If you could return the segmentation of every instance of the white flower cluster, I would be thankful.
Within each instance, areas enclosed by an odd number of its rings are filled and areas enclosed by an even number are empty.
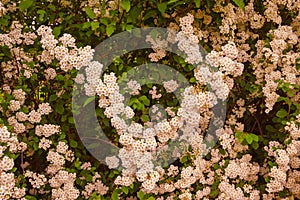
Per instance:
[[[76,179],[76,173],[70,173],[66,171],[62,170],[61,169],[58,173],[49,180],[50,185],[53,189],[52,190],[52,199],[59,200],[74,200],[78,198],[80,193],[78,189],[75,186],[74,188],[74,183]]]
[[[152,99],[158,99],[162,97],[162,94],[158,93],[160,94],[157,94],[157,87],[155,86],[154,85],[150,91],[149,89],[149,95],[150,93],[152,95]]]
[[[19,110],[21,105],[20,106],[20,102],[15,100],[11,100],[10,103],[9,107],[7,108],[13,112],[18,111]]]
[[[42,115],[47,115],[51,113],[52,111],[52,109],[50,105],[48,104],[50,103],[43,103],[38,105],[38,108],[37,112],[38,112]]]
[[[222,51],[217,52],[213,50],[206,57],[207,61],[210,65],[214,67],[218,67],[220,71],[224,73],[226,75],[231,75],[234,77],[240,76],[242,74],[244,67],[244,65],[236,60],[238,58],[239,52],[238,48],[237,48],[233,42],[227,42],[229,43],[223,46],[222,47]]]
[[[200,50],[199,45],[199,41],[197,36],[192,33],[194,33],[194,29],[192,25],[192,24],[194,20],[194,16],[190,14],[188,14],[188,15],[182,18],[180,18],[180,23],[181,31],[177,33],[176,40],[178,43],[178,47],[182,52],[186,53],[187,57],[185,61],[191,64],[195,64],[199,63],[203,61],[203,57]]]
[[[141,183],[142,181],[142,186],[147,190],[152,190],[155,186],[156,182],[158,182],[160,177],[159,173],[156,171],[152,170],[146,171],[142,171],[142,170],[138,172],[137,173],[137,178]]]
[[[100,179],[101,177],[96,171],[96,173],[93,177],[92,183],[87,183],[84,190],[82,192],[83,196],[87,199],[92,195],[94,191],[95,191],[102,196],[106,194],[109,189],[109,187],[105,186],[102,181],[101,178],[99,181],[99,177]]]
[[[8,130],[6,126],[0,125],[0,145],[1,143],[0,150],[0,199],[7,199],[16,198],[20,199],[25,196],[25,188],[20,188],[16,187],[16,180],[14,176],[14,173],[9,172],[12,170],[14,166],[14,160],[6,155],[5,154],[6,149],[7,151],[7,146],[11,146],[9,150],[13,153],[15,153],[18,148],[19,147],[15,145],[19,145],[17,137],[12,135]]]
[[[37,188],[38,189],[45,185],[48,181],[44,174],[38,174],[30,171],[26,171],[25,176],[25,177],[29,178],[29,182],[30,182],[33,188]]]
[[[119,165],[119,160],[116,156],[112,156],[110,157],[106,157],[105,161],[108,166],[110,169],[117,168]]]
[[[52,149],[49,150],[47,157],[46,157],[48,162],[50,162],[46,170],[47,174],[52,175],[56,174],[58,171],[62,170],[66,161],[72,162],[74,159],[74,153],[72,150],[68,150],[68,146],[63,142],[58,142],[60,143],[56,146],[56,150]]]
[[[93,61],[89,63],[85,69],[86,81],[84,84],[85,89],[86,93],[86,95],[90,96],[94,96],[95,94],[95,90],[97,89],[97,85],[99,87],[101,83],[101,81],[99,84],[99,79],[102,71],[103,65],[96,61]],[[100,89],[102,88],[98,88],[98,90]],[[79,81],[82,82],[84,81]]]
[[[9,141],[11,137],[11,134],[8,130],[6,126],[2,126],[4,127],[0,127],[0,142],[5,143]]]
[[[176,91],[176,90],[178,87],[179,86],[176,80],[169,80],[171,81],[167,81],[163,83],[164,88],[166,89],[167,93],[170,93]]]
[[[86,75],[85,91],[88,96],[92,96],[96,94],[99,98],[99,107],[104,109],[105,116],[111,119],[111,124],[120,136],[119,142],[123,145],[119,152],[118,157],[115,156],[107,157],[106,162],[110,168],[117,168],[121,164],[125,168],[120,176],[115,181],[116,184],[128,186],[133,182],[135,177],[142,183],[143,187],[147,190],[153,189],[159,178],[158,172],[154,168],[155,166],[153,162],[156,157],[167,149],[167,145],[168,141],[180,138],[181,144],[193,144],[193,150],[199,154],[204,153],[205,145],[198,144],[203,142],[203,138],[202,134],[208,126],[211,114],[210,110],[217,102],[217,98],[225,100],[228,94],[229,90],[228,86],[223,82],[224,73],[220,72],[213,73],[206,65],[199,67],[195,70],[197,80],[201,83],[201,79],[205,80],[201,84],[208,82],[214,92],[199,91],[192,87],[186,88],[183,94],[182,104],[177,113],[173,113],[170,119],[160,121],[156,124],[148,123],[147,126],[134,122],[128,123],[134,115],[133,109],[124,104],[125,97],[120,92],[120,88],[117,82],[117,78],[114,73],[104,74],[103,81],[100,78],[103,66],[98,62],[94,61],[88,63],[85,69]],[[176,38],[179,49],[187,54],[186,61],[192,64],[200,64],[203,60],[198,43],[198,38],[194,34],[192,23],[194,19],[192,14],[180,19],[182,31],[177,34]],[[228,44],[218,56],[227,58],[234,63],[238,53],[237,50],[233,44]],[[134,80],[130,80],[127,84],[126,92],[132,95],[137,95],[141,89],[140,84]],[[173,92],[177,90],[179,85],[174,79],[163,83],[167,92]],[[229,67],[224,67],[224,72],[235,76],[241,73],[243,67],[236,63],[236,69],[229,70]],[[156,94],[156,86],[150,92],[153,98],[160,98],[162,94]],[[149,36],[146,40],[152,41],[152,45],[168,45],[162,40],[158,40],[163,44],[154,43]],[[179,137],[178,133],[179,128],[183,134]],[[177,155],[174,151],[172,156]],[[76,82],[83,82],[81,79]]]
[[[298,124],[300,123],[300,115],[298,115],[295,121],[288,122],[286,126],[285,125],[285,129],[291,136],[285,140],[290,141],[285,147],[278,142],[274,141],[269,142],[269,145],[264,148],[267,151],[268,155],[267,161],[272,158],[278,165],[271,167],[270,172],[265,174],[265,176],[270,178],[270,182],[267,185],[266,190],[270,193],[282,192],[285,188],[289,190],[295,197],[299,198],[300,178],[299,180],[300,175],[298,170],[300,166],[300,140],[299,142],[300,134],[300,129]]]
[[[132,91],[128,92],[132,95],[137,95],[141,92],[139,92],[141,89],[141,87],[139,83],[135,80],[130,80],[127,84],[128,89]]]
[[[238,52],[234,44],[231,43],[223,47],[222,52],[218,53],[213,51],[206,56],[207,65],[202,63],[204,58],[200,49],[198,37],[194,33],[192,24],[194,20],[193,15],[189,14],[181,19],[180,20],[181,31],[177,34],[178,48],[182,51],[188,55],[185,61],[191,64],[197,64],[197,66],[194,70],[194,75],[199,84],[208,84],[211,90],[214,91],[216,96],[220,99],[225,100],[229,93],[229,88],[227,84],[223,81],[224,74],[230,74],[234,76],[242,75],[243,68],[243,64],[232,60],[237,58]],[[220,71],[216,72],[212,72],[207,64],[214,67],[219,67]]]
[[[0,45],[3,46],[5,45],[9,47],[9,48],[13,48],[13,45],[23,43],[27,45],[33,44],[35,39],[37,38],[36,34],[32,32],[26,33],[22,33],[22,31],[23,25],[21,24],[17,21],[13,21],[11,25],[11,31],[7,34],[0,34]]]
[[[60,66],[63,71],[68,71],[74,68],[78,70],[83,66],[87,66],[93,57],[94,51],[90,46],[88,46],[77,48],[75,44],[75,39],[69,34],[65,34],[57,40],[52,33],[52,28],[43,25],[38,28],[37,32],[40,37],[41,35],[41,40],[43,51],[40,57],[40,61],[49,64],[53,61],[54,58],[58,60]]]
[[[293,28],[290,26],[280,25],[277,29],[271,30],[270,29],[269,33],[272,38],[268,45],[262,40],[258,41],[256,45],[258,49],[257,54],[250,62],[253,63],[254,73],[256,76],[256,84],[262,85],[263,89],[263,94],[265,98],[266,109],[265,112],[268,113],[272,110],[279,96],[277,93],[278,87],[278,81],[285,83],[292,84],[299,84],[299,70],[297,70],[295,66],[300,55],[300,53],[292,49],[297,49],[297,41],[299,40],[297,34],[293,32]],[[291,84],[290,89],[295,89]]]
[[[13,94],[14,98],[18,101],[19,101],[21,105],[23,105],[25,101],[26,97],[25,95],[26,95],[25,91],[24,91],[21,89],[15,89],[12,94]]]
[[[42,125],[37,125],[35,129],[35,134],[38,136],[42,136],[49,137],[54,134],[59,133],[60,130],[60,126],[51,124],[46,124]]]
[[[0,17],[4,16],[7,12],[7,10],[4,6],[2,2],[0,2]]]
[[[166,56],[166,50],[168,46],[168,41],[163,39],[159,36],[156,36],[154,39],[152,35],[147,35],[146,40],[146,42],[150,42],[154,51],[154,53],[150,53],[149,56],[150,60],[153,62],[157,62]]]
[[[256,182],[258,178],[257,173],[258,175],[259,169],[260,169],[258,164],[256,163],[252,164],[248,161],[252,160],[250,155],[244,155],[243,158],[230,161],[226,169],[225,170],[225,174],[228,178],[233,179],[237,178],[238,177],[246,181],[251,181]]]
[[[178,138],[178,129],[182,130],[183,134],[180,138],[181,143],[194,144],[194,148],[203,153],[204,146],[196,142],[203,142],[201,131],[199,127],[201,119],[200,110],[209,110],[216,102],[209,92],[196,93],[193,87],[186,88],[183,94],[182,104],[177,113],[168,120],[162,120],[155,124],[149,124],[147,128],[141,124],[133,122],[127,124],[126,121],[132,118],[134,114],[133,110],[129,106],[125,107],[124,102],[125,97],[120,93],[116,78],[114,73],[104,75],[103,81],[98,79],[95,91],[99,98],[99,107],[104,108],[104,114],[111,119],[111,124],[117,131],[120,136],[119,142],[124,146],[119,151],[118,158],[115,156],[105,158],[109,168],[117,168],[120,162],[127,172],[123,174],[116,179],[115,183],[127,186],[131,184],[135,177],[142,182],[143,187],[147,190],[151,190],[155,187],[155,183],[159,180],[157,175],[152,175],[158,173],[154,169],[154,155],[163,154],[164,150],[168,149],[168,146],[164,146],[168,141]],[[176,87],[172,87],[176,82],[169,82],[172,88],[169,88],[172,92]],[[204,117],[206,122],[209,121],[209,117]],[[164,86],[168,88],[168,83]],[[162,146],[163,148],[159,150]]]

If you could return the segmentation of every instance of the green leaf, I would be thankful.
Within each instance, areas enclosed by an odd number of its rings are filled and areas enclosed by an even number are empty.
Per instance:
[[[277,128],[276,130],[273,126],[269,125],[266,125],[266,130],[272,133],[273,133],[277,132]]]
[[[260,147],[259,146],[258,142],[253,142],[251,146],[256,150]]]
[[[57,38],[59,36],[61,32],[61,28],[63,27],[59,26],[58,27],[54,27],[53,29],[53,33]]]
[[[56,9],[55,5],[51,4],[47,6],[49,7],[48,8],[52,11],[56,11]]]
[[[125,30],[128,31],[132,30],[134,27],[134,25],[129,24],[127,25],[126,26]],[[121,69],[120,68],[120,70],[121,70]]]
[[[130,99],[128,105],[131,106],[136,103],[139,103],[139,100],[135,97],[134,97]]]
[[[81,165],[82,163],[79,159],[78,157],[74,163],[74,165],[77,169],[81,169]]]
[[[89,28],[91,26],[91,22],[85,22],[82,27],[84,29]]]
[[[270,181],[270,177],[264,177],[265,182],[269,183]]]
[[[180,0],[169,0],[168,3],[169,4],[175,3],[176,2]]]
[[[135,185],[134,184],[133,182],[129,187],[132,189],[133,189]]]
[[[196,81],[197,81],[195,77],[191,77],[193,78],[190,78],[189,82],[190,80],[190,83],[196,83]]]
[[[123,193],[128,194],[129,190],[128,187],[122,186],[122,189]]]
[[[76,148],[78,145],[78,143],[74,140],[70,140],[70,145],[72,148]]]
[[[58,141],[60,141],[66,138],[67,135],[64,133],[63,133],[59,135]]]
[[[26,195],[25,198],[27,200],[38,200],[33,196]]]
[[[300,64],[296,64],[296,69],[299,70],[300,70]]]
[[[27,9],[32,5],[34,1],[32,0],[23,0],[19,5],[19,7],[21,11],[25,11]]]
[[[93,22],[95,21],[91,22],[91,26],[92,30],[96,30],[99,26],[99,22]]]
[[[250,133],[251,137],[252,137],[253,141],[258,142],[259,141],[259,137],[256,135],[252,133]]]
[[[49,103],[50,102],[57,100],[57,98],[58,98],[56,94],[52,94],[49,99]]]
[[[142,11],[142,7],[136,6],[132,8],[129,15],[127,19],[127,23],[130,22],[136,23],[136,21],[140,15]]]
[[[246,137],[246,141],[249,143],[247,144],[252,144],[253,140],[253,139],[250,134],[247,134]]]
[[[280,109],[276,114],[277,117],[282,118],[286,117],[288,114],[286,110],[284,109]]]
[[[200,6],[201,0],[194,0],[194,2],[196,6],[196,8],[200,8]]]
[[[294,92],[291,90],[290,89],[287,93],[289,97],[293,97],[294,96]]]
[[[150,104],[150,100],[144,95],[140,97],[139,96],[139,100],[143,102],[144,105],[149,106]]]
[[[196,66],[190,65],[186,65],[184,68],[184,70],[188,72],[192,71],[195,67]]]
[[[1,18],[0,20],[0,24],[5,25],[3,26],[7,26],[9,23],[7,19],[5,19]]]
[[[271,167],[276,166],[278,165],[274,162],[274,164],[272,161],[268,161],[268,165]]]
[[[245,8],[244,0],[233,0],[234,3],[240,8],[244,10]]]
[[[39,14],[39,19],[40,21],[44,21],[44,17],[46,13],[46,11],[44,10],[39,10],[38,9],[37,14]]]
[[[99,147],[100,145],[100,143],[93,143],[89,145],[86,147],[89,151],[89,149],[93,149]]]
[[[166,2],[164,3],[159,3],[158,5],[158,9],[164,17],[165,12],[167,8],[167,3]]]
[[[141,119],[143,122],[147,122],[151,120],[150,119],[149,116],[145,115],[143,115],[142,114]]]
[[[240,142],[242,143],[245,138],[245,134],[242,132],[237,132],[236,131],[235,136],[239,141]]]
[[[147,199],[148,200],[155,200],[155,197],[152,197],[152,196]]]
[[[95,100],[95,96],[94,96],[87,98],[84,103],[83,106],[84,107],[90,103]]]
[[[63,115],[61,119],[61,122],[65,122],[67,118],[67,115]]]
[[[70,124],[74,124],[75,122],[74,123],[74,118],[73,117],[69,117],[68,120],[68,121]]]
[[[118,190],[115,190],[112,194],[111,199],[114,200],[118,200],[119,199]]]
[[[65,103],[61,102],[56,106],[55,110],[58,114],[62,115],[63,114],[65,109],[64,108],[63,104]]]
[[[147,11],[145,15],[144,16],[144,20],[146,20],[150,18],[155,18],[157,16],[158,12],[156,9],[155,10],[151,10]]]
[[[141,110],[141,111],[145,109],[145,107],[143,103],[140,102],[136,104],[137,106],[137,110]]]
[[[10,50],[7,46],[3,46],[2,49],[1,49],[5,56],[9,57],[10,59],[12,56]]]
[[[144,194],[145,195],[143,191],[140,191],[137,193],[137,197],[141,200],[145,199],[144,198]]]
[[[121,7],[127,11],[125,12],[129,12],[129,11],[131,7],[130,4],[130,0],[122,0],[121,6],[123,6]]]
[[[85,10],[85,12],[88,16],[90,18],[93,20],[95,18],[95,14],[93,10],[91,8],[87,7]]]
[[[112,24],[109,24],[106,28],[106,33],[108,37],[112,35],[114,32],[114,28],[116,27]]]
[[[219,192],[218,190],[212,190],[209,195],[211,198],[216,198],[218,196]]]
[[[101,17],[100,22],[106,26],[109,24],[108,18],[102,18]]]
[[[187,162],[188,160],[188,156],[184,156],[182,157],[180,162],[183,163]]]

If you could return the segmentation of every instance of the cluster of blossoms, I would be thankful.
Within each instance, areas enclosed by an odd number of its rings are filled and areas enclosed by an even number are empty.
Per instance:
[[[131,81],[127,82],[128,91],[129,89],[130,91],[129,93],[132,95],[137,95],[141,92],[138,92],[141,90],[141,86],[138,82],[134,80],[129,80]]]
[[[16,186],[16,182],[15,180],[14,173],[10,171],[13,169],[14,165],[14,159],[7,156],[6,154],[7,152],[16,153],[16,151],[15,150],[10,148],[12,144],[16,145],[16,143],[18,144],[19,143],[17,138],[10,132],[9,132],[7,127],[3,125],[0,125],[0,145],[1,143],[0,150],[0,198],[3,199],[12,199],[10,198],[24,199],[25,193],[25,188],[20,188]]]
[[[106,194],[109,188],[102,183],[101,176],[97,173],[93,176],[92,181],[92,182],[87,184],[85,187],[84,191],[82,191],[83,196],[87,199],[95,192],[100,195],[102,195],[102,196]]]
[[[86,66],[88,62],[92,59],[94,50],[89,46],[82,48],[77,48],[75,44],[75,39],[69,34],[65,34],[57,40],[54,36],[50,27],[46,26],[40,26],[37,31],[38,35],[41,36],[41,40],[42,48],[44,49],[39,59],[41,62],[45,62],[48,64],[52,63],[53,59],[58,59],[60,67],[63,71],[68,71],[74,68],[78,70],[83,66]],[[47,77],[52,78],[56,74],[47,69]]]
[[[173,80],[168,81],[164,82],[163,86],[166,90],[168,94],[169,93],[173,92],[177,89],[179,85],[178,85],[177,81]]]
[[[53,188],[52,191],[52,199],[58,200],[60,199],[69,200],[73,200],[78,198],[80,193],[80,191],[74,187],[74,183],[76,179],[76,174],[74,173],[70,173],[66,171],[62,170],[61,170],[53,176],[49,181],[50,186]]]
[[[6,79],[4,83],[8,83],[13,78],[19,79],[22,75],[26,77],[26,78],[30,78],[33,72],[29,65],[23,63],[28,63],[33,61],[31,60],[33,60],[28,53],[24,52],[24,49],[23,49],[17,46],[20,45],[29,45],[33,44],[35,39],[37,37],[35,33],[22,33],[22,30],[24,26],[17,21],[14,21],[11,25],[11,30],[9,33],[5,34],[0,34],[0,45],[2,46],[6,46],[10,48],[10,52],[14,58],[19,58],[5,62],[1,62],[1,66],[3,69],[3,74]],[[22,72],[23,70],[23,73],[19,73]]]
[[[162,97],[162,94],[158,93],[157,95],[157,87],[155,86],[154,85],[150,91],[149,89],[149,93],[150,95],[151,93],[152,99],[158,99]]]
[[[289,121],[285,127],[290,136],[286,140],[287,144],[286,147],[276,141],[270,141],[268,146],[265,146],[265,149],[268,153],[268,157],[266,158],[266,162],[274,162],[277,164],[273,168],[272,166],[268,173],[267,168],[264,172],[264,177],[270,178],[270,181],[267,185],[267,191],[271,194],[271,197],[274,197],[276,193],[282,192],[282,191],[287,190],[292,193],[292,195],[299,199],[300,181],[300,175],[299,171],[300,163],[300,140],[299,142],[300,134],[300,130],[299,126],[300,120],[300,115],[297,115],[297,120],[290,122]]]
[[[292,27],[288,26],[279,26],[278,28],[269,32],[270,36],[273,36],[268,46],[264,41],[260,40],[257,44],[260,51],[255,57],[253,63],[254,73],[257,79],[256,82],[258,84],[265,82],[263,86],[263,93],[266,98],[265,100],[266,104],[266,113],[270,112],[275,104],[279,96],[276,92],[279,86],[279,81],[290,84],[290,88],[292,89],[295,87],[292,85],[299,85],[299,71],[295,68],[296,64],[296,59],[300,56],[299,52],[294,52],[294,50],[291,50],[285,53],[288,48],[294,49],[292,48],[297,44],[298,40],[298,36],[293,32]]]
[[[151,37],[153,36],[148,35],[146,39],[146,42],[150,42],[154,51],[154,53],[151,53],[150,52],[149,57],[152,62],[156,62],[160,60],[166,56],[166,50],[168,47],[168,41],[165,40],[159,37],[153,38]]]
[[[119,87],[117,83],[117,79],[113,73],[109,74],[105,74],[103,81],[98,79],[98,83],[95,87],[95,90],[100,99],[99,102],[99,107],[105,108],[104,114],[109,118],[111,118],[112,125],[120,136],[119,142],[125,147],[120,149],[118,157],[122,160],[122,165],[127,171],[122,173],[120,177],[115,180],[115,183],[118,184],[127,186],[133,183],[135,179],[133,175],[144,169],[146,173],[153,168],[152,160],[152,156],[150,152],[147,153],[148,150],[155,150],[157,143],[154,137],[156,134],[155,128],[144,128],[141,124],[135,123],[127,124],[124,119],[131,119],[135,114],[132,108],[124,105],[124,96],[119,91]],[[110,168],[117,168],[119,165],[119,159],[114,156],[112,157],[107,157],[106,162]],[[147,181],[143,182],[144,186],[151,190],[152,184],[159,180],[154,178],[149,180],[139,179]],[[171,128],[169,124],[169,129],[164,131],[166,134]],[[101,102],[103,98],[107,101],[105,103]],[[151,184],[146,182],[152,180]],[[165,129],[162,126],[161,129]]]
[[[188,63],[193,64],[197,64],[203,61],[203,57],[200,51],[199,42],[199,40],[197,36],[193,34],[194,32],[194,28],[192,24],[194,20],[194,16],[190,14],[188,14],[188,15],[182,18],[180,18],[180,25],[181,29],[177,35],[176,36],[176,41],[178,41],[178,48],[185,53],[186,53],[187,57],[185,60]]]
[[[240,67],[237,75],[236,71],[230,70],[234,66],[216,66],[221,68],[222,72],[213,73],[207,66],[202,67],[200,74],[198,69],[198,79],[200,85],[208,82],[201,82],[199,77],[201,76],[205,79],[211,79],[213,85],[219,86],[213,90],[220,92],[216,95],[212,92],[198,91],[192,87],[184,88],[182,103],[177,113],[173,113],[170,119],[166,120],[162,120],[155,124],[151,122],[147,123],[147,127],[135,122],[128,124],[128,119],[130,120],[135,114],[131,107],[125,105],[125,95],[121,94],[115,73],[105,74],[103,80],[99,79],[103,66],[96,61],[90,62],[85,69],[85,77],[81,76],[81,80],[76,83],[83,83],[83,78],[87,79],[84,85],[86,95],[91,96],[96,94],[99,98],[98,106],[104,109],[104,113],[107,118],[111,119],[111,124],[116,130],[120,137],[119,141],[122,146],[117,156],[107,157],[105,161],[109,168],[119,168],[121,160],[122,173],[115,181],[116,185],[130,186],[136,179],[141,182],[143,187],[146,192],[154,192],[161,175],[155,165],[155,159],[161,155],[166,154],[166,145],[168,141],[178,139],[183,149],[189,149],[186,143],[191,144],[196,155],[200,157],[208,153],[206,147],[203,143],[203,137],[202,133],[208,127],[211,114],[210,110],[217,102],[217,98],[225,99],[228,94],[228,86],[222,80],[224,75],[222,73],[232,74],[235,77],[241,74],[242,68],[237,62],[232,60],[236,59],[237,50],[233,44],[228,44],[218,56],[229,57],[234,64]],[[187,56],[186,62],[194,64],[202,62],[202,55],[199,48],[197,36],[193,35],[193,31],[192,24],[194,19],[192,15],[188,15],[181,20],[182,31],[178,33],[176,37],[179,49],[185,52]],[[138,95],[141,88],[140,84],[134,80],[130,80],[127,85],[125,92],[131,95]],[[173,92],[178,88],[178,84],[175,80],[165,81],[163,85],[167,92]],[[147,41],[158,48],[166,48],[167,42],[163,40],[158,39],[159,43],[148,36]],[[179,188],[189,188],[194,182],[189,182],[192,177],[187,177],[184,182],[180,182],[176,183]],[[157,94],[156,87],[149,92],[154,100],[161,98],[161,94]],[[171,156],[178,157],[182,151],[177,146],[177,151],[173,152]],[[221,87],[227,88],[227,92],[222,92]],[[182,135],[177,134],[179,129],[182,133]],[[213,60],[211,58],[211,63],[215,64]],[[180,187],[184,184],[188,184],[184,187]]]
[[[165,14],[165,18],[174,19],[176,23],[171,22],[169,28],[180,32],[174,35],[170,32],[167,39],[147,37],[146,41],[151,42],[154,52],[149,55],[150,60],[156,62],[166,57],[169,43],[178,44],[178,49],[186,54],[185,61],[196,66],[193,72],[198,87],[179,88],[180,83],[175,80],[161,82],[166,92],[172,93],[184,88],[180,107],[167,107],[163,113],[158,106],[152,106],[151,121],[143,124],[135,122],[127,123],[137,116],[133,109],[126,105],[126,97],[132,95],[140,95],[142,85],[135,80],[128,81],[124,95],[117,81],[119,74],[105,74],[103,80],[99,79],[103,65],[95,61],[91,61],[94,51],[88,46],[77,48],[75,38],[69,34],[55,37],[51,28],[43,25],[35,28],[35,32],[28,32],[30,24],[14,21],[6,25],[7,15],[22,8],[15,3],[3,0],[0,4],[1,30],[7,28],[11,31],[0,35],[0,46],[10,49],[2,57],[1,67],[0,115],[0,199],[25,199],[26,194],[43,198],[48,195],[53,199],[74,199],[110,195],[112,187],[105,186],[112,183],[125,190],[141,182],[141,191],[155,195],[157,199],[255,199],[299,199],[300,183],[300,127],[300,116],[298,111],[292,113],[299,104],[300,96],[299,87],[300,83],[299,72],[300,2],[296,0],[265,0],[260,7],[255,0],[248,0],[243,10],[232,3],[217,0],[205,8],[193,9],[185,16],[180,18],[179,13]],[[123,168],[122,173],[113,180],[97,173],[95,167],[89,162],[81,163],[78,149],[69,147],[66,134],[61,126],[45,122],[48,114],[59,118],[54,102],[45,103],[49,97],[36,97],[35,91],[46,86],[57,87],[56,77],[66,75],[66,80],[70,79],[70,72],[79,70],[86,65],[85,74],[79,74],[74,81],[79,84],[83,84],[87,96],[97,95],[99,108],[104,109],[104,114],[118,134],[118,142],[123,146],[116,156],[106,157],[105,161],[110,170]],[[112,21],[118,21],[116,11],[125,13],[120,0],[108,1],[105,13],[101,9],[102,4],[95,0],[88,0],[81,3],[83,13],[92,11],[93,25],[103,16]],[[278,110],[279,100],[285,100],[289,109],[287,119],[279,122],[281,128],[275,127],[274,138],[280,138],[280,141],[268,141],[267,130],[259,126],[267,119],[257,119],[263,108],[266,114]],[[212,111],[219,101],[227,98],[231,90],[237,94],[231,94],[236,104],[229,112],[225,127],[221,126]],[[240,141],[234,133],[250,130],[261,134],[259,141],[259,158],[252,156],[257,141]],[[214,139],[204,135],[211,122],[217,127],[216,134],[220,141],[207,157],[203,158],[208,152],[207,143]],[[161,168],[159,161],[171,158],[181,158],[182,165]],[[161,101],[165,96],[154,85],[149,93],[153,101]],[[32,164],[38,155],[45,155],[45,162],[37,172]],[[202,42],[212,50],[205,58],[198,44]],[[62,0],[61,5],[64,9],[75,7],[70,1]],[[249,127],[249,122],[243,119],[249,114],[258,126]],[[25,84],[34,82],[38,74],[38,86],[29,90]],[[41,51],[31,52],[32,45],[41,45]],[[151,2],[143,2],[142,7],[158,7]],[[51,25],[55,26],[63,21],[59,15]],[[264,103],[258,106],[257,99],[263,97]],[[62,91],[57,91],[56,96],[65,98]],[[55,1],[49,1],[43,5],[53,5]],[[93,34],[100,36],[97,28]],[[221,20],[212,18],[221,15]],[[159,20],[154,19],[154,24],[159,24]],[[26,20],[30,18],[24,10]],[[205,89],[204,85],[208,85],[209,91]],[[256,162],[263,156],[261,163]],[[252,71],[254,76],[248,79]],[[243,94],[249,90],[252,94]],[[103,18],[100,23],[107,23]],[[126,199],[137,199],[135,196]],[[170,141],[178,141],[179,145]],[[236,89],[234,84],[241,88]],[[210,69],[209,65],[216,69]]]
[[[234,80],[229,76],[236,77],[242,74],[244,68],[243,64],[237,61],[238,54],[238,50],[234,43],[230,42],[222,47],[222,51],[216,52],[218,51],[211,51],[206,57],[207,62],[214,67],[218,67],[219,71],[213,74],[210,73],[205,65],[199,65],[195,70],[195,77],[200,84],[208,83],[212,89],[215,93],[217,97],[224,100],[228,95],[229,91],[233,88],[234,84]]]
[[[68,150],[68,145],[64,142],[60,141],[57,145],[55,151],[54,149],[50,149],[46,158],[49,163],[50,163],[46,169],[46,175],[42,174],[38,174],[28,170],[25,174],[33,188],[41,189],[37,191],[41,194],[45,193],[45,187],[47,183],[53,188],[51,192],[52,192],[52,199],[61,199],[70,200],[77,199],[79,195],[80,191],[75,187],[74,188],[74,183],[76,179],[76,173],[70,173],[64,170],[64,166],[66,161],[73,162],[74,158],[74,153],[70,150]],[[44,138],[40,142],[40,148],[47,150],[50,146],[52,142]]]

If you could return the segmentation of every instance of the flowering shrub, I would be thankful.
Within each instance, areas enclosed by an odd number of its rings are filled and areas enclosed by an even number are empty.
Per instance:
[[[111,1],[84,1],[68,0],[35,1],[31,0],[13,1],[1,0],[0,5],[0,55],[1,59],[0,92],[0,199],[217,199],[300,199],[300,48],[300,2],[296,0],[284,0],[182,1],[178,0],[160,1],[117,0]],[[104,72],[103,77],[99,77],[105,58],[94,59],[98,44],[119,33],[143,27],[161,27],[170,30],[168,37],[154,37],[150,33],[146,40],[152,48],[131,51],[115,58]],[[96,101],[96,116],[109,142],[100,137],[95,137],[89,146],[84,145],[76,127],[77,119],[84,113],[80,108],[88,105]],[[179,79],[166,80],[163,65],[167,65],[181,74],[190,84],[183,88]],[[74,91],[78,86],[89,98],[80,105],[72,103]],[[219,102],[226,102],[225,122],[219,119],[213,111]],[[110,155],[108,146],[119,146],[119,152],[99,160],[88,149],[97,149],[100,155]],[[148,74],[147,68],[140,70],[135,67],[153,62],[162,67]],[[185,57],[166,51],[169,44],[175,44],[177,49],[184,53]],[[211,121],[213,121],[213,136],[218,136],[218,143],[209,144]],[[156,163],[152,152],[156,151],[168,154]],[[164,152],[165,147],[175,140],[179,143]],[[142,82],[150,76],[159,83]],[[108,49],[100,55],[111,54],[115,49]],[[176,95],[176,90],[182,93],[181,101]],[[139,80],[137,74],[144,71],[143,78]],[[175,157],[172,163],[167,162],[168,157]],[[89,126],[85,129],[88,136]],[[209,52],[205,56],[202,51]],[[125,81],[125,87],[120,87]]]

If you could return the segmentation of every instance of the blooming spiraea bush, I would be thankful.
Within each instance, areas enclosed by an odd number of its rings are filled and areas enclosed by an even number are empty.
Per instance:
[[[170,0],[166,1],[112,0],[50,0],[46,1],[22,0],[1,0],[0,5],[0,158],[0,199],[58,199],[62,200],[89,199],[235,199],[300,199],[300,2],[296,0],[222,0],[202,1]],[[154,37],[151,33],[144,39],[152,48],[127,52],[115,58],[105,71],[101,57],[95,61],[97,45],[119,33],[145,27],[160,27],[170,31],[168,37]],[[108,140],[96,136],[89,146],[84,145],[76,127],[76,117],[84,114],[80,107],[84,107],[95,101],[95,114]],[[140,82],[136,73],[142,73],[135,66],[157,63],[157,71],[145,72],[143,78],[150,76],[158,83]],[[178,72],[189,82],[188,87],[182,87],[181,80],[174,78],[163,82],[166,73],[161,65],[166,65]],[[224,123],[213,121],[215,114],[213,110],[220,101],[226,108]],[[81,89],[88,98],[80,105],[73,105],[74,88]],[[120,150],[100,160],[88,149],[100,149],[98,154],[109,155],[107,146],[117,146]],[[214,125],[213,134],[219,140],[213,145],[205,143],[212,120]],[[154,163],[153,152],[157,151],[168,154],[158,163]],[[171,43],[183,54],[178,55],[165,49]],[[178,141],[169,155],[165,147],[172,141]],[[112,53],[114,49],[101,52],[104,57]],[[175,94],[178,90],[182,95],[181,102]],[[174,156],[174,160],[168,164],[168,158]],[[104,69],[102,78],[97,75]]]

